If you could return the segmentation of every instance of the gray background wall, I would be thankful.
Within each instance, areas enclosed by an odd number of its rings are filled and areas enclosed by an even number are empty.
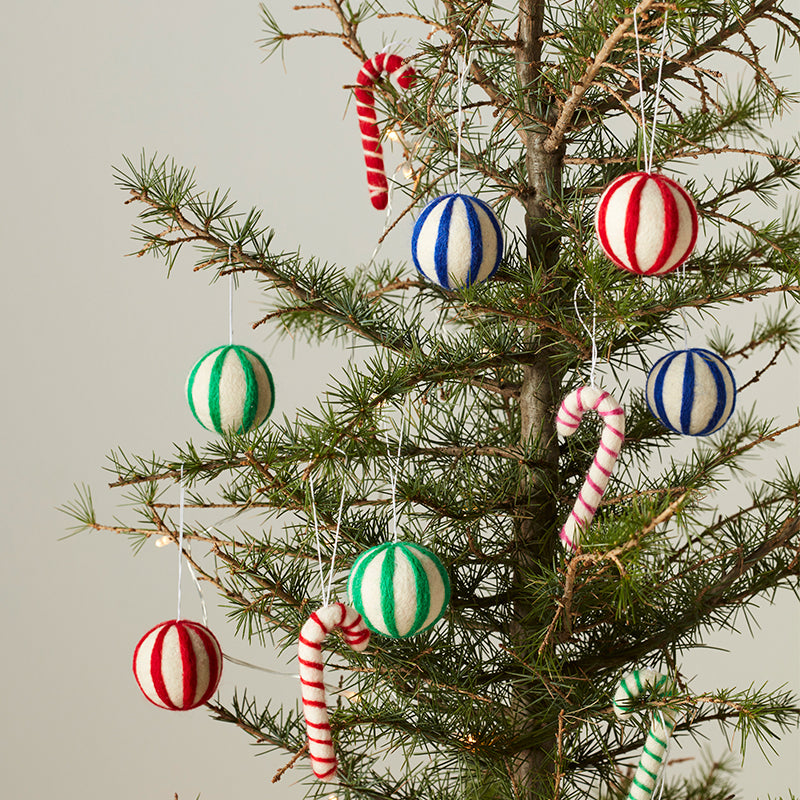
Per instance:
[[[174,614],[175,550],[148,545],[135,559],[124,541],[109,535],[84,535],[61,542],[67,521],[53,509],[73,496],[73,481],[92,484],[101,514],[110,519],[118,497],[105,490],[104,454],[116,446],[138,453],[167,452],[172,442],[203,439],[181,399],[184,376],[197,356],[227,336],[225,286],[210,286],[184,262],[168,281],[155,260],[127,258],[134,212],[111,182],[111,165],[142,150],[172,155],[183,165],[196,166],[202,187],[231,187],[234,199],[262,208],[287,249],[302,241],[304,251],[353,265],[368,259],[384,220],[368,203],[354,113],[341,87],[355,78],[355,62],[336,42],[299,42],[287,48],[285,74],[279,58],[262,65],[256,2],[195,2],[5,1],[0,32],[2,177],[0,224],[5,288],[0,296],[5,378],[0,400],[4,473],[4,558],[0,561],[2,630],[0,748],[4,797],[149,799],[209,798],[299,797],[302,772],[292,771],[275,787],[268,781],[284,756],[257,757],[245,734],[210,721],[203,711],[173,715],[146,704],[132,680],[129,663],[133,645],[149,626]],[[769,682],[800,688],[797,606],[784,596],[757,616],[763,628],[734,641],[711,635],[708,651],[682,665],[699,688]],[[260,311],[256,292],[246,283],[237,295],[237,338],[264,351],[278,379],[278,415],[311,401],[323,388],[334,357],[265,338],[247,325]],[[770,768],[752,746],[741,780],[747,798],[799,787],[797,735],[784,739]],[[298,690],[293,680],[228,666],[221,689],[224,697],[245,684],[261,694],[291,695]],[[211,623],[230,654],[289,672],[292,665],[276,663],[269,648],[248,648],[223,626],[224,612],[212,607]],[[404,258],[409,228],[401,225],[385,252]],[[379,26],[365,26],[365,39],[375,50],[383,43]],[[791,371],[780,384],[798,396],[797,371]],[[275,11],[288,19],[290,3],[279,3]],[[797,58],[781,72],[797,75]]]

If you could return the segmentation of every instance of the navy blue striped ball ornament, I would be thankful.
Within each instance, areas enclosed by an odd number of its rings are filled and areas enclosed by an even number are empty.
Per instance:
[[[449,194],[435,199],[427,205],[415,224],[412,239],[412,257],[417,270],[427,279],[449,290],[482,282],[492,277],[498,268],[503,252],[503,234],[496,216],[486,203],[474,197],[461,194]]]
[[[649,373],[646,384],[646,401],[651,412],[668,428],[677,433],[694,436],[707,436],[720,429],[729,419],[734,409],[736,400],[736,384],[731,370],[719,356],[708,350],[699,348],[672,351],[658,360]]]
[[[371,631],[392,638],[406,638],[422,632],[433,626],[443,615],[450,600],[450,583],[448,574],[438,557],[429,549],[411,542],[388,542],[369,549],[360,555],[352,567],[348,580],[348,592],[353,606],[361,615],[364,622]]]
[[[275,392],[272,376],[265,362],[256,352],[245,346],[231,344],[218,347],[205,354],[195,365],[190,373],[186,383],[187,400],[193,415],[202,426],[218,433],[234,433],[243,434],[260,426],[272,412]]]

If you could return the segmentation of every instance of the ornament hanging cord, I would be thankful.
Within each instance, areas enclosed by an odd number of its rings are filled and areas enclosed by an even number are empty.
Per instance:
[[[392,529],[393,541],[397,542],[398,538],[397,525],[398,516],[397,505],[397,487],[400,465],[400,457],[404,436],[407,432],[406,427],[408,424],[410,409],[409,404],[410,395],[406,395],[401,411],[401,415],[396,454],[392,457],[388,435],[387,431],[386,439],[387,457],[389,461],[389,479],[391,492],[392,514]]]
[[[309,474],[308,481],[311,495],[313,522],[315,541],[320,579],[321,595],[323,606],[329,605],[335,568],[336,557],[340,535],[341,524],[345,491],[345,481],[343,480],[333,544],[328,578],[326,583],[323,564],[321,542],[316,505],[313,474]],[[344,466],[346,471],[347,465],[347,459]]]
[[[577,319],[590,338],[591,342],[591,358],[590,375],[589,380],[591,388],[596,388],[595,378],[598,361],[598,353],[596,333],[597,311],[595,299],[587,292],[585,284],[585,278],[576,286],[573,296],[573,305]],[[577,300],[579,290],[581,290],[586,298],[592,304],[592,324],[591,331],[586,324],[579,310]]]
[[[638,6],[634,8],[633,17],[634,31],[636,47],[638,86],[639,90],[642,136],[642,145],[644,153],[644,168],[646,173],[652,173],[653,166],[655,142],[663,78],[663,68],[666,46],[666,38],[669,9],[665,9],[662,29],[658,71],[650,139],[648,149],[648,134],[645,108],[644,85],[638,24]]]
[[[185,521],[184,516],[185,498],[184,468],[181,464],[179,484],[179,516],[178,539],[178,563],[177,586],[177,620],[181,620],[182,590],[182,573],[184,550],[184,535]],[[203,625],[207,627],[208,615],[204,595],[197,575],[190,562],[187,561],[187,566],[197,591],[201,606]],[[191,545],[186,543],[186,554],[191,556]]]
[[[228,289],[229,300],[228,309],[229,344],[233,345],[233,302],[234,280],[234,274],[232,270],[229,274]],[[232,267],[231,261],[232,245],[230,245],[228,249],[228,265]]]

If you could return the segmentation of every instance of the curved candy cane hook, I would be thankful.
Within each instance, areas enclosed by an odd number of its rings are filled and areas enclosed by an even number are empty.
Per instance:
[[[374,83],[384,71],[396,79],[401,88],[406,89],[413,85],[416,79],[416,74],[412,67],[406,65],[399,55],[380,52],[364,63],[359,72],[356,81],[359,87],[355,89],[358,116],[367,171],[367,178],[371,201],[375,208],[381,210],[386,208],[388,203],[388,185],[384,169],[383,155],[375,110]]]
[[[663,707],[656,712],[645,742],[642,755],[629,789],[628,800],[651,800],[667,749],[669,739],[676,724],[677,710],[669,707]],[[620,681],[613,702],[614,711],[619,719],[626,720],[632,716],[632,703],[647,689],[653,691],[662,697],[668,698],[674,695],[674,685],[670,678],[651,669],[632,671]]]
[[[301,629],[298,648],[299,669],[302,686],[302,698],[308,738],[309,753],[315,777],[323,781],[330,781],[336,776],[337,764],[330,728],[323,677],[322,643],[330,632],[336,628],[341,630],[348,645],[357,652],[363,651],[368,645],[370,634],[358,612],[345,604],[338,602],[323,607],[312,613]]]
[[[556,421],[558,433],[567,437],[575,432],[579,426],[584,413],[589,410],[595,411],[603,418],[604,425],[599,447],[571,513],[561,530],[560,537],[564,545],[573,551],[577,548],[580,532],[591,524],[609,480],[624,440],[625,422],[625,410],[608,392],[584,386],[572,392],[563,400]]]

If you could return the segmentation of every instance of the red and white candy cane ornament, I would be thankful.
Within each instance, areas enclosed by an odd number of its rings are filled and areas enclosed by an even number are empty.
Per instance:
[[[415,71],[398,55],[380,52],[363,64],[356,79],[359,88],[355,89],[358,117],[367,172],[367,179],[372,205],[380,211],[388,206],[388,184],[384,168],[383,154],[375,109],[374,85],[383,72],[396,79],[401,88],[406,89],[413,85],[416,79]]]
[[[558,433],[564,436],[570,436],[578,429],[584,413],[590,410],[595,411],[603,420],[604,425],[599,447],[571,513],[561,530],[560,537],[565,547],[573,551],[577,548],[580,532],[589,526],[596,512],[613,470],[624,440],[625,422],[625,411],[621,404],[607,392],[592,387],[582,386],[572,392],[563,400],[556,419]]]
[[[302,627],[299,639],[298,653],[299,669],[302,686],[302,698],[308,738],[309,752],[315,777],[323,781],[332,781],[336,774],[337,762],[332,739],[323,678],[322,643],[330,632],[337,628],[341,630],[347,644],[357,652],[363,651],[369,643],[370,633],[358,612],[350,606],[338,602],[324,606],[313,613]]]

